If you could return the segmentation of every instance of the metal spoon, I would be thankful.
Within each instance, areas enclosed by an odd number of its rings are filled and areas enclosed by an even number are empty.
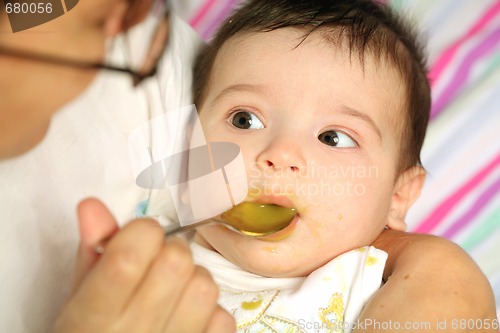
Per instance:
[[[176,226],[173,228],[165,230],[165,236],[173,235],[182,232],[188,231],[207,224],[217,223],[225,226],[234,231],[248,236],[261,237],[275,233],[287,227],[296,215],[296,210],[293,208],[288,208],[272,204],[265,204],[244,202],[221,214],[220,219],[213,219],[186,226]]]
[[[287,227],[297,214],[295,208],[288,208],[272,204],[265,204],[244,202],[221,214],[220,219],[212,219],[196,223],[186,226],[177,226],[165,228],[165,237],[167,237],[192,230],[204,225],[217,223],[223,225],[232,230],[241,234],[254,237],[261,237],[275,233]],[[104,253],[106,243],[110,239],[106,239],[97,244],[94,249],[97,253]]]

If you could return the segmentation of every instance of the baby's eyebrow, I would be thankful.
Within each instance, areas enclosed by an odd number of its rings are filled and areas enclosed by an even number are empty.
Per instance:
[[[341,113],[346,115],[356,117],[362,120],[368,124],[375,132],[381,141],[382,137],[382,134],[379,128],[375,122],[369,115],[346,106],[341,106],[340,111]]]
[[[265,90],[264,86],[255,84],[236,84],[229,86],[222,90],[213,100],[210,104],[211,107],[221,99],[227,96],[232,94],[239,93],[250,92],[260,94],[265,94],[266,90]]]

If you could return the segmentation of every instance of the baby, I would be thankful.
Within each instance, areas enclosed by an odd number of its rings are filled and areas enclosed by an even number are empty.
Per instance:
[[[272,235],[256,238],[241,235],[216,224],[198,228],[192,247],[196,261],[210,270],[220,287],[220,303],[236,317],[238,328],[243,332],[343,332],[352,330],[365,303],[380,286],[386,253],[370,246],[384,228],[404,230],[406,212],[419,195],[425,176],[419,157],[429,116],[430,92],[423,56],[412,31],[384,6],[368,0],[305,1],[283,0],[255,0],[247,2],[226,21],[217,35],[200,57],[195,72],[195,100],[207,140],[233,142],[240,146],[244,158],[250,190],[246,201],[296,208],[297,214],[288,227]]]

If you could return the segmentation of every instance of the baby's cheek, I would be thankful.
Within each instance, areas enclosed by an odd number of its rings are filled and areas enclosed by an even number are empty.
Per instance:
[[[309,214],[305,215],[303,222],[306,225],[305,232],[308,233],[306,239],[309,239],[312,243],[307,245],[314,247],[323,247],[333,240],[336,240],[339,236],[342,237],[339,233],[343,233],[347,228],[342,218],[340,220],[334,216],[342,215],[337,209],[330,210],[331,214],[325,210],[316,211],[312,210],[309,210]],[[342,223],[338,222],[342,221]]]

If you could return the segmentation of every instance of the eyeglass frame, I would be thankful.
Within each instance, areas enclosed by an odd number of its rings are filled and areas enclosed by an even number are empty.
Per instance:
[[[161,17],[150,44],[144,63],[146,63],[152,56],[154,59],[153,65],[148,72],[143,72],[135,70],[130,67],[122,67],[96,62],[87,62],[74,59],[65,58],[53,55],[31,53],[19,50],[0,47],[0,55],[9,56],[38,62],[49,63],[54,65],[63,66],[88,70],[92,69],[97,70],[104,70],[117,72],[131,75],[134,88],[146,79],[153,76],[157,73],[158,67],[161,57],[169,42],[169,27],[170,9],[168,0],[165,3],[164,12]]]

